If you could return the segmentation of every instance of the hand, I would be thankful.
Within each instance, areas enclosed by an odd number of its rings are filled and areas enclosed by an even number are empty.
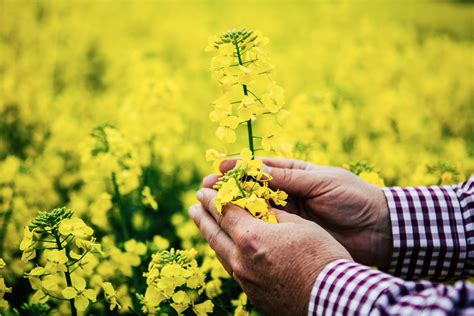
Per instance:
[[[388,208],[385,196],[380,188],[366,182],[349,171],[339,168],[318,166],[302,161],[281,158],[269,159],[262,159],[268,171],[273,178],[270,182],[270,187],[286,191],[289,195],[288,204],[284,209],[322,226],[346,248],[355,260],[361,263],[385,269],[389,267],[392,251],[392,235]],[[225,172],[234,167],[236,159],[231,159],[223,162],[220,167],[221,171]],[[217,180],[218,175],[211,175],[204,179],[203,187],[211,187]]]
[[[253,218],[248,212],[230,203],[224,207],[223,214],[218,213],[214,204],[215,190],[207,189],[201,189],[197,195],[202,204],[191,207],[189,213],[205,238],[215,251],[217,256],[227,270],[240,285],[253,304],[269,315],[306,315],[312,288],[316,278],[328,263],[338,259],[352,260],[348,252],[328,233],[315,223],[305,220],[298,216],[276,209],[272,209],[277,216],[279,224],[269,224],[261,220]]]

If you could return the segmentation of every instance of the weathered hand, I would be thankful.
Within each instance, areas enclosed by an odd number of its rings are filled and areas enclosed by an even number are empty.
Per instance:
[[[392,249],[392,238],[389,214],[386,199],[381,189],[366,182],[349,171],[339,168],[318,166],[302,161],[278,158],[274,159],[262,159],[268,171],[273,178],[269,185],[274,189],[280,189],[285,191],[289,194],[288,205],[283,209],[319,224],[340,242],[350,253],[355,260],[364,264],[387,268],[391,257]],[[223,161],[220,168],[223,173],[235,166],[235,159]],[[210,188],[217,181],[217,175],[210,175],[204,181],[204,187]]]
[[[227,270],[241,286],[253,304],[269,315],[306,315],[312,286],[317,276],[329,262],[339,259],[345,259],[352,260],[348,252],[328,233],[317,224],[290,213],[276,209],[271,209],[276,213],[279,224],[269,224],[261,220],[253,218],[247,211],[231,204],[224,207],[223,214],[218,213],[214,204],[215,190],[205,188],[198,191],[198,198],[202,204],[191,207],[189,213],[210,245],[216,252],[217,256]]]

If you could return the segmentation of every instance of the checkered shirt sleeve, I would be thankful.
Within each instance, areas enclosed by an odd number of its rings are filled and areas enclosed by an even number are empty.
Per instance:
[[[410,187],[392,187],[384,189],[390,213],[393,237],[393,254],[389,273],[407,279],[426,279],[439,280],[459,278],[473,275],[474,245],[474,175],[468,180],[460,185],[452,186]]]
[[[346,260],[337,260],[327,265],[317,278],[311,294],[308,315],[315,315],[474,315],[474,285],[466,281],[457,281],[453,286],[420,279],[442,280],[472,276],[474,271],[474,175],[468,180],[460,185],[452,186],[403,188],[399,187],[385,188],[384,192],[388,203],[392,225],[394,251],[389,274]]]
[[[343,260],[336,260],[327,265],[317,278],[311,294],[308,315],[362,315],[418,315],[474,315],[474,285],[466,281],[459,281],[452,285],[437,284],[430,281],[405,281],[399,278],[354,262]]]

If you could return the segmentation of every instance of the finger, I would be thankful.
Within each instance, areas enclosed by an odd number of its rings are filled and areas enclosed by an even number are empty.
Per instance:
[[[275,208],[270,208],[270,212],[271,210],[276,216],[279,224],[280,223],[300,223],[303,219],[300,217],[294,214],[292,214],[283,210]]]
[[[234,243],[226,233],[221,228],[207,211],[200,205],[192,205],[188,212],[190,216],[193,220],[210,246],[222,260],[223,264],[228,267],[230,267],[236,252],[236,247]]]
[[[230,203],[225,206],[222,213],[218,212],[214,202],[214,199],[217,193],[215,190],[204,188],[197,192],[197,199],[200,201],[204,208],[208,210],[222,229],[234,240],[236,239],[237,235],[241,229],[250,227],[256,224],[258,220],[243,209]]]
[[[310,163],[301,160],[282,158],[267,158],[263,157],[265,158],[261,158],[264,164],[269,167],[283,168],[288,169],[310,170],[311,170],[317,167],[316,166]]]
[[[220,176],[216,174],[212,174],[207,176],[203,179],[202,186],[206,188],[213,188],[214,185],[218,180]]]
[[[269,186],[273,189],[279,189],[284,191],[290,195],[301,197],[308,197],[313,194],[316,187],[320,185],[322,178],[318,177],[315,172],[310,170],[292,169],[272,167],[267,167],[266,170],[272,177],[272,181],[269,181]]]
[[[219,169],[222,173],[223,174],[235,167],[236,162],[240,159],[236,158],[229,158],[231,159],[227,159],[221,162],[220,166],[219,164]]]

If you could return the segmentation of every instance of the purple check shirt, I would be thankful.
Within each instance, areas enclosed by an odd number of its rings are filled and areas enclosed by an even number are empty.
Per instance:
[[[455,186],[409,187],[399,187],[383,188],[388,203],[393,235],[393,254],[390,268],[386,273],[346,260],[339,260],[329,263],[316,279],[311,295],[308,315],[474,315],[474,284],[461,280],[474,275],[474,176],[465,182]],[[436,281],[459,280],[453,284],[441,284]]]

